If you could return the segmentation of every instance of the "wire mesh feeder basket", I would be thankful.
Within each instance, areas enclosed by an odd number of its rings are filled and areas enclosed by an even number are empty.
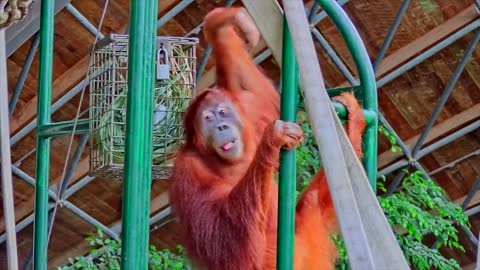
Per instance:
[[[90,103],[90,174],[103,177],[122,179],[125,154],[125,145],[128,61],[128,35],[112,34],[98,44],[92,57],[89,69]],[[153,163],[152,179],[167,179],[171,173],[172,161],[183,137],[183,114],[195,92],[196,52],[196,45],[199,40],[195,38],[157,37],[156,81],[154,91],[153,151]]]

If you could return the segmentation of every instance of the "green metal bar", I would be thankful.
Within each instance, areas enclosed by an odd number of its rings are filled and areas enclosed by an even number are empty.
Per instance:
[[[361,103],[363,103],[363,92],[361,86],[357,85],[358,86],[341,87],[335,88],[331,88],[327,89],[327,94],[328,94],[330,98],[332,98],[339,95],[344,92],[346,92],[353,93],[357,100]]]
[[[345,121],[348,119],[348,112],[345,106],[339,102],[333,101],[332,100],[332,104],[340,120]],[[363,113],[367,123],[367,125],[374,125],[377,120],[377,115],[371,111],[369,110],[363,110]],[[305,104],[301,101],[298,106],[299,111],[300,110],[305,110]]]
[[[48,138],[53,138],[63,136],[70,136],[72,133],[75,125],[75,121],[64,121],[48,124],[42,125],[37,128],[37,136]],[[89,127],[90,119],[81,119],[76,122],[75,133],[76,135],[85,134],[89,132]]]
[[[363,92],[363,105],[365,110],[368,110],[378,116],[378,111],[377,88],[373,68],[364,45],[357,31],[345,12],[343,10],[340,5],[333,0],[316,0],[317,3],[324,9],[341,33],[351,53],[358,71]],[[378,123],[378,117],[374,123],[368,126],[365,133],[364,146],[364,164],[372,189],[376,192],[377,155]]]
[[[148,266],[149,220],[150,209],[152,150],[153,115],[154,69],[156,34],[156,22],[158,11],[158,0],[145,0],[143,1],[131,1],[131,7],[129,43],[127,108],[126,141],[126,151],[123,204],[122,213],[122,248],[121,269],[133,269],[146,270]]]
[[[48,248],[48,207],[50,148],[50,138],[47,137],[37,136],[36,169],[35,205],[34,240],[34,269],[39,270],[47,270]],[[40,44],[40,57],[39,78],[37,126],[41,127],[50,123],[51,119],[51,99],[52,91],[53,69],[54,35],[54,27],[55,5],[54,1],[41,1],[41,7]]]
[[[282,151],[280,160],[279,181],[278,212],[277,270],[289,270],[294,268],[295,216],[296,203],[295,199],[296,189],[296,157],[295,159],[296,150],[290,151]],[[281,119],[284,121],[296,122],[297,113],[299,81],[299,69],[296,60],[293,45],[287,23],[284,17],[283,32],[282,85],[281,108]]]

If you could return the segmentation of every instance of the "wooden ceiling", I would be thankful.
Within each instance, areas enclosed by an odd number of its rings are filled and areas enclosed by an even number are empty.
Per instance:
[[[378,92],[380,109],[402,139],[409,145],[413,145],[423,130],[473,35],[470,33],[380,88]],[[472,0],[412,0],[393,42],[377,72],[377,79],[387,78],[395,70],[467,25],[480,19]],[[53,103],[63,97],[85,77],[89,62],[89,53],[95,37],[67,10],[63,9],[56,15],[55,30]],[[480,120],[480,46],[476,47],[474,53],[428,138],[426,144],[430,144],[467,125]],[[358,30],[374,62],[402,2],[397,0],[352,0],[343,6]],[[121,217],[122,189],[121,181],[97,178],[69,198],[70,202],[100,222],[110,227],[118,223]],[[60,208],[56,218],[49,250],[49,266],[53,267],[65,263],[68,258],[85,253],[89,249],[83,238],[95,228],[65,208]],[[435,174],[433,179],[446,190],[450,199],[460,203],[480,176],[480,158],[473,156],[456,166]],[[17,106],[10,123],[11,136],[18,135],[21,130],[36,120],[39,58],[37,52]],[[157,31],[159,35],[184,36],[200,24],[207,13],[215,7],[224,6],[224,1],[196,0]],[[424,157],[420,161],[427,171],[433,171],[480,148],[480,131],[476,130]],[[32,131],[12,147],[12,161],[21,170],[31,176],[35,177],[35,131]],[[105,34],[114,33],[124,33],[128,23],[129,0],[110,1],[101,32]],[[14,175],[15,203],[15,215],[17,222],[26,221],[33,212],[34,198],[34,188]],[[326,19],[317,25],[317,29],[323,34],[351,72],[356,73],[353,61],[342,38],[330,20]],[[54,186],[60,183],[70,137],[61,137],[52,140],[51,171],[50,185]],[[8,58],[9,97],[11,97],[34,37],[31,37]],[[346,85],[346,81],[320,45],[315,44],[327,87],[335,87]],[[100,0],[74,0],[70,3],[94,25],[98,27],[104,2]],[[173,222],[151,233],[152,243],[161,247],[171,247],[176,244],[175,223]],[[156,181],[152,191],[152,212],[158,212],[167,206],[168,181]],[[19,258],[21,263],[26,261],[31,251],[33,228],[31,223],[18,233]],[[75,116],[80,99],[79,93],[53,114],[52,121],[72,120]],[[459,260],[462,265],[469,265],[476,259],[476,250],[461,233],[462,242],[466,247],[466,253],[444,253]],[[382,139],[379,143],[379,169],[384,168],[399,158],[390,152],[388,142]],[[74,173],[71,187],[88,173],[88,145]],[[278,83],[280,71],[274,59],[270,57],[260,64],[268,76]],[[213,83],[212,69],[215,63],[210,59],[204,76],[199,83],[200,87]],[[159,17],[164,15],[181,1],[175,0],[160,1]],[[200,43],[197,50],[198,64],[207,44],[199,33]],[[0,248],[0,268],[6,267],[6,253],[4,243]],[[480,227],[478,216],[472,216],[472,232],[477,235]],[[476,196],[469,206],[473,207],[480,203],[480,196]],[[88,109],[88,98],[81,105],[81,111]],[[80,136],[76,136],[72,149],[78,145]],[[0,222],[0,232],[5,231],[3,218]]]

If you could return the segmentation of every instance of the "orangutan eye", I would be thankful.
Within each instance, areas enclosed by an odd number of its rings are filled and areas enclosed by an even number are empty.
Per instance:
[[[206,116],[204,117],[207,121],[211,121],[213,119],[213,115],[211,114],[206,114],[208,115],[204,115]]]
[[[219,112],[219,113],[221,116],[225,115],[225,111],[226,113],[225,109],[221,109]]]

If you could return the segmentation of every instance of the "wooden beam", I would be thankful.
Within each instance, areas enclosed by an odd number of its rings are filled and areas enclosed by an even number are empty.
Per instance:
[[[282,62],[282,46],[281,46],[283,38],[283,22],[284,18],[282,9],[276,0],[264,0],[260,1],[254,0],[242,0],[244,6],[247,10],[258,28],[266,44],[271,51],[274,58],[280,67]]]
[[[465,210],[469,210],[470,207],[478,206],[479,203],[480,205],[480,190],[475,193],[475,194],[472,198],[470,202],[465,209]],[[467,198],[468,194],[464,196],[461,196],[463,197],[457,199],[453,201],[456,205],[462,205],[465,199]]]
[[[452,117],[433,127],[426,139],[424,144],[428,144],[446,135],[453,130],[455,130],[475,120],[476,119],[480,118],[480,104],[477,104],[469,109],[460,113],[455,115]],[[404,155],[401,153],[394,153],[388,150],[378,156],[378,166],[379,170],[380,170],[391,164],[401,158]],[[414,147],[415,143],[417,142],[420,135],[417,135],[405,141],[405,143],[410,149]]]
[[[473,4],[458,14],[436,27],[417,39],[387,56],[381,63],[375,75],[377,80],[378,80],[388,75],[398,68],[398,67],[411,60],[415,57],[447,38],[451,35],[479,18],[478,13],[474,4]],[[348,81],[346,81],[336,87],[346,87],[350,85]]]
[[[30,214],[33,212],[33,208],[35,200],[35,196],[30,196],[26,201],[17,206],[15,206],[15,213],[14,211],[16,224],[20,222]],[[6,227],[5,218],[4,220],[3,216],[0,220],[0,233],[4,234]]]
[[[41,1],[35,1],[29,6],[30,11],[29,12],[22,21],[13,24],[8,27],[5,32],[6,36],[6,52],[8,57],[15,52],[18,48],[35,34],[40,28],[40,11]],[[55,3],[55,14],[61,11],[72,0],[56,0]]]
[[[474,263],[464,266],[461,267],[462,270],[479,270],[480,268],[478,268],[476,267],[476,263]]]
[[[385,76],[390,73],[398,67],[429,48],[437,44],[465,26],[478,18],[478,14],[475,5],[473,4],[469,6],[469,7],[450,19],[441,24],[414,41],[399,49],[389,56],[385,58],[379,67],[376,73],[377,80]]]

